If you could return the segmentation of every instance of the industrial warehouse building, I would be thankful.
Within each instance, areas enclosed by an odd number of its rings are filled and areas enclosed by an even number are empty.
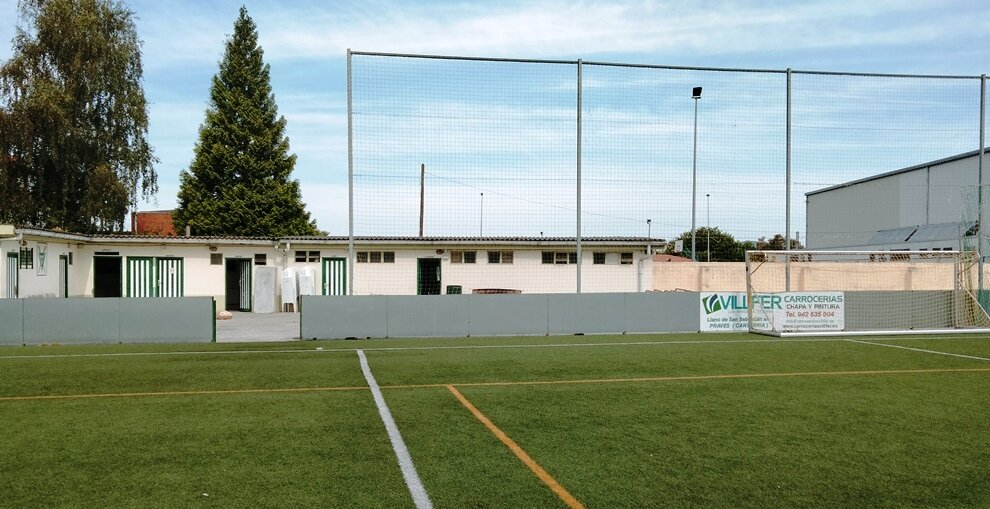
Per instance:
[[[977,189],[980,181],[978,151],[973,151],[806,193],[807,212],[806,247],[813,250],[959,250],[976,249],[976,245],[965,245],[964,239],[973,236],[977,210]],[[990,184],[990,160],[983,151],[983,184]]]
[[[160,297],[205,296],[215,298],[220,308],[257,312],[259,303],[277,300],[278,295],[259,296],[258,277],[266,272],[278,293],[278,274],[288,268],[309,271],[317,279],[313,294],[402,295],[460,293],[571,293],[576,290],[576,255],[574,238],[502,238],[372,237],[355,239],[354,289],[348,289],[348,237],[310,237],[276,238],[87,235],[18,228],[0,240],[5,265],[0,274],[0,297]],[[586,238],[582,240],[582,290],[587,293],[644,291],[653,289],[651,263],[646,250],[663,244],[644,238]]]

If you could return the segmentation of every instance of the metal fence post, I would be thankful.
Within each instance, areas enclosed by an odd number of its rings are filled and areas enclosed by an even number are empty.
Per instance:
[[[792,73],[790,67],[786,71],[786,140],[785,157],[786,191],[785,206],[786,210],[785,215],[785,251],[789,252],[791,248],[791,192],[792,194],[791,165],[792,127]],[[790,291],[790,282],[791,278],[790,263],[790,256],[788,256],[785,266],[785,291]]]
[[[986,237],[984,231],[985,223],[984,219],[983,180],[983,164],[985,140],[985,110],[986,88],[986,73],[980,76],[980,90],[979,149],[977,158],[978,164],[978,211],[977,215],[978,231],[978,281],[978,300],[982,301],[982,290],[984,290],[984,261],[985,251],[984,246]]]
[[[353,136],[352,119],[353,115],[352,100],[352,54],[349,47],[346,54],[347,65],[347,149],[348,171],[348,264],[349,266],[347,295],[354,295],[355,264],[354,239],[354,200],[353,177],[353,145],[352,140]]]
[[[576,220],[576,255],[577,259],[576,272],[576,292],[581,294],[582,242],[581,225],[582,203],[581,187],[582,181],[581,173],[582,155],[582,59],[577,59],[577,111],[576,134],[577,138],[576,143],[576,207],[577,211]]]

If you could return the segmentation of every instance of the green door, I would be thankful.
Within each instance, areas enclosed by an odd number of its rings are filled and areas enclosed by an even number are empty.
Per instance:
[[[59,297],[66,298],[69,296],[68,283],[68,255],[60,255],[59,258],[58,272],[59,282]]]
[[[154,265],[153,257],[127,257],[126,266],[126,297],[156,297]]]
[[[161,297],[181,297],[184,295],[183,262],[183,258],[174,258],[162,257],[156,259],[157,291],[156,296]]]
[[[419,258],[417,266],[417,295],[439,295],[441,288],[441,260],[438,258]]]
[[[18,278],[19,264],[18,253],[14,252],[8,252],[6,259],[6,287],[5,298],[17,298],[18,294]]]
[[[346,284],[346,258],[323,258],[322,263],[322,295],[347,295]]]

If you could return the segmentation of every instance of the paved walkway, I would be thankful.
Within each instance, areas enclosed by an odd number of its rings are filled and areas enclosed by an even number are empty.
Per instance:
[[[233,318],[229,320],[216,320],[217,342],[250,342],[273,341],[299,341],[300,330],[299,313],[256,313],[232,312]]]

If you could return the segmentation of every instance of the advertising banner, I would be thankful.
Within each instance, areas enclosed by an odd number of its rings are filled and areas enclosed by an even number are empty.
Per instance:
[[[704,332],[745,332],[749,329],[746,292],[700,292],[700,322],[699,331]],[[754,315],[755,320],[765,328],[770,328],[769,320]]]
[[[773,324],[765,329],[780,332],[799,331],[806,332],[829,331],[840,331],[844,329],[844,292],[784,292],[771,294],[754,294],[754,314],[772,316]]]

